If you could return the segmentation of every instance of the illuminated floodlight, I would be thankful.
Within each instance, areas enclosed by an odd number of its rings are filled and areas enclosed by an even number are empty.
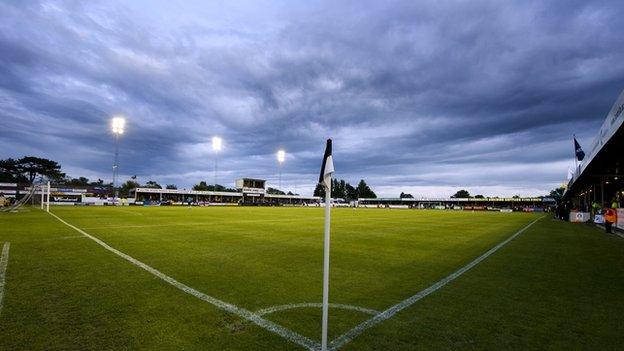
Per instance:
[[[285,160],[285,155],[286,155],[284,150],[279,150],[277,153],[277,159],[280,164],[284,162]]]
[[[114,141],[115,147],[113,169],[113,188],[115,192],[114,196],[115,200],[118,197],[117,180],[119,169],[119,138],[124,132],[126,121],[124,117],[118,116],[112,118],[112,132],[115,136]]]
[[[115,134],[120,135],[124,133],[125,123],[125,118],[121,117],[114,117],[112,120],[112,132]]]
[[[222,148],[222,138],[216,136],[212,138],[212,147],[213,151],[217,152],[221,150]]]

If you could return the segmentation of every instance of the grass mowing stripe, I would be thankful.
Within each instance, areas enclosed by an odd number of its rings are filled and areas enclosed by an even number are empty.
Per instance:
[[[0,257],[0,312],[2,311],[3,303],[4,292],[5,282],[6,271],[8,263],[10,244],[9,242],[6,242],[3,247],[1,256]]]
[[[64,224],[92,240],[109,251],[123,258],[133,264],[145,270],[164,281],[183,291],[215,306],[220,309],[224,310],[243,318],[257,325],[309,350],[317,350],[321,346],[316,342],[291,330],[263,318],[259,315],[247,310],[205,294],[190,287],[161,272],[150,266],[110,246],[101,240],[70,224],[54,214],[50,212],[48,213]]]
[[[460,276],[494,253],[521,234],[535,223],[545,217],[542,216],[527,225],[502,242],[498,244],[489,250],[466,265],[427,288],[410,297],[363,322],[344,334],[332,341],[329,348],[331,350],[336,350],[347,344],[366,330],[390,318],[402,310],[410,306],[416,302],[434,292]]]

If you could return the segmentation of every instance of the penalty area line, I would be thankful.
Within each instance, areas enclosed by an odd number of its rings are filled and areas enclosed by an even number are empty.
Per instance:
[[[10,245],[9,241],[3,244],[2,253],[0,259],[0,312],[2,311],[4,294],[5,286],[6,273],[8,262]]]
[[[361,323],[349,331],[341,335],[332,341],[329,346],[329,350],[336,350],[344,346],[368,329],[373,327],[386,320],[392,317],[397,313],[448,284],[484,260],[521,234],[534,224],[546,216],[541,216],[486,252],[469,263],[425,289],[406,299],[365,321]]]
[[[253,323],[262,328],[280,336],[288,341],[295,343],[309,350],[316,350],[320,349],[320,344],[289,329],[268,320],[255,313],[205,294],[186,285],[148,265],[112,247],[96,237],[65,221],[49,211],[49,214],[64,224],[92,240],[107,250],[117,255],[131,263],[143,269],[171,285],[187,293],[213,305],[218,308],[236,315],[244,319]]]

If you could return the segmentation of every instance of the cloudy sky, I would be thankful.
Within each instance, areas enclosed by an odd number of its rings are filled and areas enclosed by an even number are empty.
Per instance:
[[[384,1],[307,2],[187,1],[133,1],[6,1],[0,2],[0,158],[34,155],[58,160],[69,175],[110,180],[113,146],[109,118],[123,114],[129,123],[121,141],[120,169],[123,180],[135,173],[142,182],[150,179],[187,188],[201,180],[214,181],[214,159],[209,138],[222,135],[225,147],[219,155],[218,182],[232,187],[235,177],[261,177],[276,185],[278,170],[275,154],[282,147],[288,152],[283,169],[283,188],[310,195],[314,187],[326,137],[333,138],[336,176],[354,182],[364,177],[380,196],[397,196],[402,190],[418,196],[449,196],[459,188],[486,195],[541,195],[562,182],[573,159],[572,133],[587,147],[624,86],[624,36],[620,25],[624,16],[622,1]]]

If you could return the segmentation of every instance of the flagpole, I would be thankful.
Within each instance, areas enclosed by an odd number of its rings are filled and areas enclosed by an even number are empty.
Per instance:
[[[330,218],[331,196],[331,177],[329,184],[325,190],[325,217],[324,240],[324,260],[323,283],[323,292],[322,315],[322,351],[327,351],[328,328],[329,280],[329,264],[330,242]]]

